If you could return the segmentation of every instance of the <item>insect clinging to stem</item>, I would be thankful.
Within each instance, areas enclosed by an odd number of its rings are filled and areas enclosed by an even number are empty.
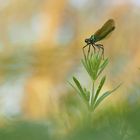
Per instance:
[[[83,48],[83,52],[85,57],[86,57],[84,49],[88,46],[88,56],[90,52],[90,47],[92,46],[94,50],[95,53],[96,49],[97,48],[100,52],[100,48],[102,51],[102,55],[104,59],[104,46],[101,44],[97,44],[95,43],[103,39],[110,33],[115,29],[115,23],[113,19],[110,19],[106,21],[103,26],[92,35],[91,36],[90,38],[85,39],[85,43],[87,43]]]

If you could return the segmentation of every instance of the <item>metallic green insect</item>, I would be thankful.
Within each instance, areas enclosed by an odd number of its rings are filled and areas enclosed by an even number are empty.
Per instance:
[[[108,19],[110,20],[106,21],[104,25],[92,35],[91,36],[90,38],[85,39],[86,44],[87,43],[83,48],[84,56],[86,56],[85,53],[84,48],[88,46],[89,46],[88,51],[88,56],[90,52],[90,48],[91,46],[95,49],[94,50],[95,53],[97,47],[99,50],[102,49],[102,54],[104,58],[104,46],[101,44],[94,44],[97,42],[103,39],[110,33],[115,29],[115,23],[113,19]]]

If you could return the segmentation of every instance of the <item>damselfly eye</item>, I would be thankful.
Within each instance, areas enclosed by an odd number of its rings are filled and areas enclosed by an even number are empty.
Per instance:
[[[88,43],[89,39],[85,39],[85,42]]]

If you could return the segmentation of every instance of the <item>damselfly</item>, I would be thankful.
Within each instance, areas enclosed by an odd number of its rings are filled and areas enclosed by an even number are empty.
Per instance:
[[[84,49],[88,46],[89,47],[88,50],[88,56],[90,52],[90,47],[92,46],[94,50],[95,53],[96,49],[97,48],[98,48],[100,52],[100,48],[102,51],[102,55],[104,58],[104,46],[101,44],[94,44],[97,42],[103,39],[110,33],[115,29],[115,23],[113,19],[109,19],[109,20],[105,22],[103,26],[92,35],[91,36],[90,38],[85,39],[86,44],[87,43],[83,48],[84,57],[85,55],[86,57]]]

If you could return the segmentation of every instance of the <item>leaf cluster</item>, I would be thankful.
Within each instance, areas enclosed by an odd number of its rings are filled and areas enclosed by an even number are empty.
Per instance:
[[[103,71],[106,67],[108,63],[108,59],[103,60],[101,55],[94,53],[96,54],[91,54],[90,56],[86,57],[85,56],[83,60],[82,58],[82,63],[84,67],[91,79],[93,84],[92,85],[92,90],[87,89],[81,85],[80,81],[75,77],[73,77],[74,85],[70,83],[75,90],[76,90],[79,95],[92,111],[94,111],[106,97],[107,97],[120,87],[121,84],[120,84],[113,89],[111,90],[109,90],[101,94],[101,89],[102,89],[104,85],[106,80],[106,76],[103,76],[100,81],[97,87],[96,88],[98,90],[95,90],[95,83],[97,82],[99,77]]]

